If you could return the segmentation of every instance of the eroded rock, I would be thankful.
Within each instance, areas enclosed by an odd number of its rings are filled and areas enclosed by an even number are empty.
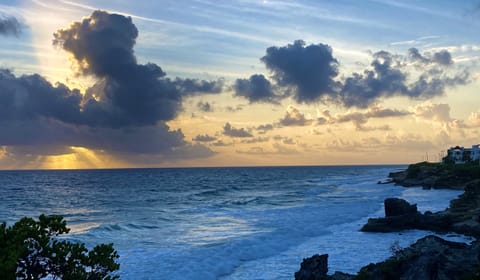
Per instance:
[[[317,254],[309,258],[303,259],[300,270],[295,273],[295,279],[298,280],[350,280],[356,276],[345,273],[340,272],[336,272],[332,275],[327,275],[328,271],[328,254],[321,255]]]
[[[474,245],[447,241],[432,235],[421,239],[411,246],[399,251],[393,256],[385,261],[378,263],[369,265],[361,269],[356,279],[391,279],[441,280],[470,279],[478,274],[480,265],[480,247],[478,243],[474,243]]]

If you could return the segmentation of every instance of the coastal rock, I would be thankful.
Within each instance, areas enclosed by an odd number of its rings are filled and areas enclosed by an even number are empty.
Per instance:
[[[393,180],[395,184],[405,186],[422,186],[425,188],[436,188],[463,189],[464,193],[450,203],[450,207],[444,211],[426,214],[409,214],[394,216],[399,213],[390,213],[390,205],[385,204],[386,218],[370,219],[368,223],[362,230],[369,231],[374,231],[387,232],[405,229],[422,229],[440,232],[452,231],[476,237],[480,237],[480,167],[477,165],[449,165],[437,163],[431,163],[423,162],[421,163],[413,164],[403,171],[390,173],[389,177]],[[391,204],[395,208],[395,202]]]
[[[418,222],[418,218],[414,215],[410,216],[398,216],[386,218],[373,218],[369,219],[367,223],[361,229],[361,231],[368,232],[380,232],[384,233],[402,231],[400,230],[414,229]]]
[[[455,220],[449,212],[444,211],[442,212],[421,214],[417,209],[416,204],[409,204],[406,200],[395,198],[387,198],[384,202],[385,214],[385,218],[371,218],[361,229],[361,231],[368,232],[395,232],[403,230],[414,229],[429,230],[437,232],[443,232],[452,231],[452,226]]]
[[[456,213],[467,212],[466,214],[472,219],[474,214],[478,217],[478,213],[480,209],[480,180],[474,180],[465,185],[465,192],[456,199],[455,199],[450,202],[450,211]]]
[[[426,189],[434,188],[435,189],[463,189],[466,183],[480,177],[480,174],[475,173],[475,168],[463,167],[454,167],[437,163],[420,162],[422,163],[412,164],[405,171],[392,172],[388,175],[396,185],[400,185],[406,187],[415,187],[420,186]]]
[[[393,256],[385,261],[375,264],[371,264],[361,269],[358,274],[356,279],[415,279],[419,280],[428,279],[428,280],[467,279],[470,277],[478,276],[478,268],[480,264],[480,247],[478,243],[471,245],[447,241],[435,236],[428,236],[419,240],[411,246],[399,251]]]
[[[295,273],[295,279],[298,280],[349,280],[354,279],[354,275],[349,274],[340,272],[336,272],[332,275],[327,275],[328,269],[328,254],[321,255],[317,254],[309,258],[303,259],[300,270]]]
[[[317,254],[309,258],[303,259],[300,270],[295,273],[295,280],[324,280],[329,279],[327,274],[328,270],[328,254],[319,255]]]
[[[421,214],[417,210],[417,206],[410,204],[406,201],[402,199],[396,198],[388,198],[384,200],[385,218],[373,218],[369,219],[367,223],[362,227],[361,231],[370,232],[393,232],[408,229],[412,229],[416,227],[420,222],[421,218]]]
[[[401,170],[403,171],[391,172],[389,173],[388,177],[392,179],[395,182],[399,182],[406,179],[407,173],[407,171],[405,170]]]
[[[448,209],[434,213],[428,211],[423,214],[417,211],[417,207],[402,199],[394,198],[386,199],[384,203],[386,217],[369,219],[367,224],[362,227],[361,231],[380,232],[392,232],[410,229],[428,230],[441,233],[454,232],[480,238],[480,167],[471,165],[451,166],[426,162],[412,165],[404,171],[390,173],[389,176],[395,184],[407,187],[420,186],[427,189],[432,188],[461,189],[466,191],[456,199],[452,200]],[[447,241],[435,236],[426,236],[409,247],[395,252],[395,255],[383,262],[366,266],[359,271],[358,275],[343,274],[338,272],[330,276],[326,275],[326,270],[322,269],[322,278],[295,278],[299,279],[431,279],[435,280],[452,279],[480,279],[480,241],[474,241],[472,245]]]
[[[480,180],[475,180],[465,185],[465,192],[456,199],[451,201],[449,209],[446,211],[452,216],[452,230],[461,233],[466,234],[477,237],[480,237]]]
[[[384,202],[385,216],[387,217],[416,214],[417,212],[417,208],[416,204],[413,205],[408,203],[408,202],[403,199],[395,198],[387,198]]]

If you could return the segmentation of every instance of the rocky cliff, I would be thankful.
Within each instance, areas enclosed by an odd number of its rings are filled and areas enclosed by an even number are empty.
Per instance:
[[[420,186],[424,188],[438,188],[463,189],[464,193],[450,202],[449,208],[435,213],[428,212],[420,213],[415,206],[402,199],[390,198],[384,201],[385,217],[369,219],[368,223],[362,227],[361,231],[374,232],[392,232],[410,229],[418,229],[444,233],[449,232],[455,232],[480,238],[480,166],[468,165],[457,166],[426,163],[411,164],[405,171],[389,173],[393,183],[406,187]],[[338,273],[327,275],[327,271],[323,269],[318,273],[313,273],[315,266],[303,265],[312,262],[311,258],[305,259],[300,271],[295,274],[295,279],[309,280],[338,279],[431,279],[439,280],[448,279],[480,279],[480,241],[474,241],[471,245],[446,241],[436,236],[426,236],[409,247],[398,251],[390,258],[382,262],[369,265],[361,269],[357,275]],[[327,257],[323,257],[322,264],[326,269]]]

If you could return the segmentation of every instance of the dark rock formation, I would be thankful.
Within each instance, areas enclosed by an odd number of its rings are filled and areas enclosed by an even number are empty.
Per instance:
[[[387,217],[404,215],[408,215],[415,214],[419,211],[417,211],[417,207],[418,206],[409,204],[408,202],[402,199],[396,198],[387,198],[384,202],[385,216]]]
[[[361,231],[372,232],[392,232],[410,229],[430,230],[436,232],[456,232],[480,238],[480,180],[474,180],[469,182],[464,186],[465,192],[456,199],[451,201],[449,208],[444,211],[434,213],[428,212],[422,214],[417,211],[416,205],[412,205],[402,199],[394,198],[389,198],[385,200],[385,218],[373,218],[368,220],[367,224],[362,227]]]
[[[328,270],[328,254],[319,255],[317,254],[309,258],[303,259],[303,262],[301,263],[301,267],[299,271],[295,273],[295,280],[320,280],[329,279],[327,274]]]
[[[478,166],[466,165],[446,165],[437,163],[433,163],[421,162],[423,163],[412,164],[405,171],[391,172],[389,176],[395,184],[407,187],[411,187],[420,186],[426,189],[434,188],[437,189],[464,189],[465,184],[475,179],[480,178],[480,169]]]
[[[464,243],[449,242],[435,236],[428,236],[419,240],[411,246],[399,251],[393,256],[385,261],[375,264],[371,264],[361,269],[355,279],[387,279],[392,280],[399,279],[434,280],[467,279],[478,274],[480,266],[480,244],[468,245]]]
[[[361,231],[370,232],[394,232],[403,230],[414,229],[429,230],[439,232],[444,232],[451,231],[453,220],[452,216],[446,212],[430,213],[422,214],[417,211],[416,205],[413,205],[402,199],[394,198],[387,198],[384,203],[385,211],[385,218],[371,218],[361,229]]]
[[[418,186],[425,188],[437,188],[462,189],[466,191],[456,199],[451,201],[448,209],[434,213],[428,211],[423,214],[417,211],[417,207],[402,199],[390,198],[385,200],[385,217],[369,219],[367,224],[362,227],[361,231],[380,232],[392,232],[410,229],[430,230],[436,232],[456,232],[480,238],[480,168],[476,165],[451,166],[439,164],[421,163],[411,165],[404,171],[390,173],[389,176],[395,184],[407,187]],[[428,236],[419,240],[410,247],[397,251],[394,256],[383,262],[366,266],[356,276],[337,272],[332,276],[327,275],[327,255],[321,259],[313,259],[302,265],[301,270],[295,274],[296,279],[419,279],[439,280],[448,279],[480,279],[480,241],[476,241],[471,245],[446,241],[438,237]]]
[[[332,275],[327,275],[328,269],[328,254],[319,255],[317,254],[309,258],[303,259],[300,270],[295,273],[295,279],[298,280],[349,280],[354,279],[354,275],[352,275],[340,272],[336,272]]]
[[[450,202],[450,206],[446,211],[452,218],[452,231],[453,231],[474,236],[478,238],[480,237],[480,180],[474,180],[465,185],[465,192],[456,199]]]

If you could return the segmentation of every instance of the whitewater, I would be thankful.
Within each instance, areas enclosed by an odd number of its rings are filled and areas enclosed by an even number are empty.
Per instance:
[[[316,167],[194,168],[38,171],[0,171],[0,220],[11,224],[23,216],[36,217],[43,213],[64,215],[72,231],[66,238],[73,241],[85,242],[90,248],[99,243],[113,243],[120,255],[120,279],[292,279],[303,258],[319,253],[329,253],[329,272],[339,271],[354,273],[367,264],[384,260],[391,255],[391,245],[397,244],[404,248],[430,232],[416,230],[385,234],[358,232],[369,217],[383,216],[383,200],[388,197],[400,197],[417,204],[420,211],[439,211],[448,207],[449,201],[459,195],[462,191],[448,190],[424,190],[420,188],[402,188],[391,184],[381,185],[376,183],[386,178],[389,172],[401,170],[407,166],[323,166]],[[461,236],[451,234],[444,236],[451,240],[469,241]]]

